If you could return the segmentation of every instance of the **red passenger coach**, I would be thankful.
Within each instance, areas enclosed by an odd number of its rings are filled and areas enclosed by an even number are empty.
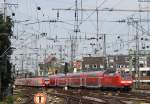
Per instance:
[[[72,73],[62,74],[64,73],[53,75],[48,76],[50,77],[42,77],[28,78],[16,79],[15,81],[15,85],[18,86],[22,86],[39,87],[62,87],[66,86],[71,87],[75,87],[80,88],[78,87],[91,88],[104,88],[121,89],[130,90],[132,87],[133,82],[132,78],[130,74],[123,71],[107,70],[103,71],[96,71],[86,72]]]
[[[51,75],[49,78],[49,86],[56,86],[56,80],[57,76],[55,75]]]
[[[122,71],[121,72],[113,70],[107,70],[103,71],[97,71],[87,72],[71,73],[65,74],[67,75],[60,73],[62,74],[51,75],[49,78],[49,86],[53,87],[54,86],[62,87],[66,86],[71,87],[76,87],[95,88],[108,88],[123,89],[130,90],[132,87],[133,82],[130,74],[126,73]]]
[[[67,82],[68,79],[66,75],[64,74],[58,74],[56,77],[56,86],[61,86],[59,87],[63,86],[67,86],[68,83]]]
[[[98,88],[102,86],[102,83],[101,83],[103,79],[103,73],[105,72],[101,71],[97,71],[93,72],[86,72],[85,75],[85,85],[84,83],[85,87],[94,88]]]
[[[15,85],[18,86],[23,86],[36,87],[44,87],[45,85],[45,78],[43,77],[37,77],[33,78],[26,78],[16,79],[15,81]]]
[[[84,74],[82,73],[69,73],[68,72],[67,77],[68,81],[67,79],[68,86],[73,87],[80,87],[84,86],[83,82],[84,84],[83,78],[84,80]]]

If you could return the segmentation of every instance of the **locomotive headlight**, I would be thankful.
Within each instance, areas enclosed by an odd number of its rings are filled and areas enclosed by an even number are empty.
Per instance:
[[[131,81],[122,81],[120,82],[124,84],[127,83],[131,84],[133,82]]]

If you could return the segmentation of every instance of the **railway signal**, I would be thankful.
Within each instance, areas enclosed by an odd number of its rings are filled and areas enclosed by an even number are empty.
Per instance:
[[[37,104],[46,104],[46,95],[43,93],[37,93],[36,95],[35,93],[34,99],[34,103]]]

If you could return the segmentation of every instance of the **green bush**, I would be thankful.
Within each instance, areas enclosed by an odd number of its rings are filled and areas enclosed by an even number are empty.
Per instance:
[[[2,102],[0,102],[0,104],[5,104]]]
[[[12,96],[7,96],[6,99],[6,104],[13,104],[14,100],[14,97]]]

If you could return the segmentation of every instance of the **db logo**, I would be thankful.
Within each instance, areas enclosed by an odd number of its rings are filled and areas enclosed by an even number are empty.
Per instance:
[[[34,95],[34,103],[37,104],[46,104],[46,95],[43,93],[38,93]]]

